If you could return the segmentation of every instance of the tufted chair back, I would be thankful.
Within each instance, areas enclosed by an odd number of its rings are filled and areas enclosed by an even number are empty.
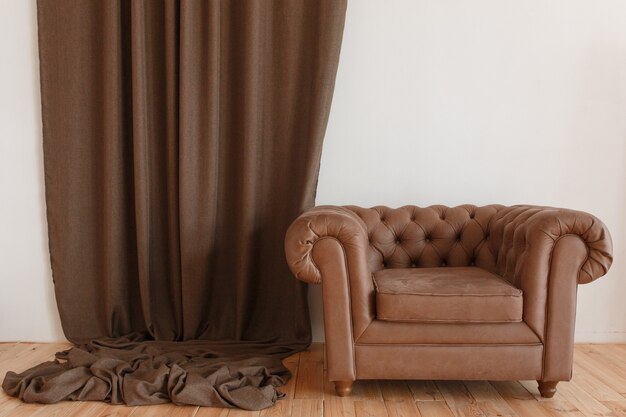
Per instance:
[[[383,206],[368,208],[353,206],[344,207],[359,215],[367,227],[369,239],[368,263],[373,273],[385,268],[437,267],[456,266],[477,266],[490,271],[496,271],[498,251],[495,245],[490,244],[489,225],[491,218],[504,206],[494,205],[479,207],[471,205],[464,205],[452,208],[440,205],[427,207],[406,206],[395,209]]]

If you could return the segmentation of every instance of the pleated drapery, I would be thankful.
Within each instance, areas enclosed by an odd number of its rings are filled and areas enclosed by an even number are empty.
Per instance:
[[[212,364],[235,352],[238,359],[251,354],[277,358],[306,347],[311,341],[305,287],[290,276],[282,252],[283,235],[292,219],[313,203],[323,137],[329,113],[345,17],[346,0],[276,0],[272,1],[186,0],[102,0],[96,1],[38,0],[38,12],[46,197],[51,259],[58,308],[66,337],[94,359],[84,362],[86,380],[92,377],[89,367],[117,348],[134,354],[121,357],[138,370],[150,342],[162,361],[149,365],[171,373],[173,364],[188,370],[178,354],[186,344],[160,345],[164,341],[193,341],[213,350]],[[64,397],[135,403],[161,402],[172,398],[166,381],[153,399],[117,387],[125,396],[96,398],[77,394],[84,384]],[[25,399],[30,378],[13,375],[5,380],[4,389]],[[65,353],[54,374],[62,375],[71,367]],[[271,377],[255,385],[281,385]],[[221,395],[224,405],[238,405]],[[117,376],[116,384],[122,384],[126,374]],[[55,378],[43,378],[44,383],[54,384]],[[197,356],[182,355],[192,362]],[[39,394],[36,401],[49,402]]]

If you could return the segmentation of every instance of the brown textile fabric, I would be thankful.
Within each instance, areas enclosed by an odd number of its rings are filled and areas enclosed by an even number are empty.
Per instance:
[[[51,259],[57,302],[64,331],[70,342],[87,343],[94,339],[140,333],[160,341],[252,341],[258,343],[247,354],[282,356],[307,346],[311,341],[305,286],[291,278],[282,253],[283,236],[291,220],[313,203],[322,143],[332,96],[346,8],[346,0],[207,1],[103,0],[98,1],[38,0],[46,196]],[[115,352],[96,343],[61,356],[70,359],[63,365],[42,365],[36,373],[75,371],[73,357],[111,355],[111,360],[127,356],[127,347]],[[12,375],[9,391],[27,400],[48,401],[80,397],[87,386],[76,383],[71,394],[59,387],[33,398],[25,380],[16,383]],[[124,388],[123,401],[135,404],[160,401],[162,394],[145,396]],[[164,364],[172,374],[177,359],[166,354],[160,359],[151,358],[152,366]],[[254,379],[238,369],[240,381]],[[64,377],[43,379],[63,385]],[[211,403],[233,402],[222,395]],[[191,402],[206,405],[194,395]],[[281,378],[269,378],[273,387]]]
[[[143,341],[138,337],[117,339],[101,339],[58,353],[56,361],[43,363],[20,374],[8,373],[3,384],[5,391],[28,402],[52,403],[64,400],[105,401],[115,404],[140,405],[170,402],[206,406],[237,407],[252,410],[265,408],[273,405],[281,395],[275,388],[282,385],[290,378],[289,371],[283,366],[278,356],[285,354],[288,349],[268,345],[218,343],[202,341],[174,342]],[[261,348],[268,356],[250,358],[249,351]]]

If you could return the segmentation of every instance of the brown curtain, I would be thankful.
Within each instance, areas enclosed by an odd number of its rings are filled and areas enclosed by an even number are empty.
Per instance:
[[[139,369],[144,365],[133,362],[152,351],[150,370],[164,364],[171,374],[174,364],[188,370],[180,354],[189,361],[198,360],[198,349],[207,351],[203,381],[226,356],[241,360],[254,352],[268,377],[259,382],[240,386],[255,385],[259,391],[281,383],[287,373],[276,358],[307,347],[311,339],[305,287],[291,277],[283,257],[282,242],[287,225],[301,210],[313,204],[323,137],[329,113],[343,29],[346,0],[179,0],[102,0],[98,1],[38,0],[46,196],[51,260],[57,301],[64,332],[69,340],[83,346],[37,372],[68,378],[66,370],[81,366],[87,371],[60,395],[53,377],[44,378],[50,390],[30,374],[5,378],[4,389],[27,400],[49,402],[64,399],[96,399],[137,404],[167,401],[208,405],[197,396],[174,398],[166,380],[152,397],[116,387],[126,394],[116,396],[110,379],[107,395],[86,388],[102,360],[113,356]],[[253,405],[220,394],[214,404],[260,408],[268,403]],[[258,357],[275,358],[272,367]],[[164,341],[195,341],[170,345]],[[256,367],[248,364],[230,370]]]

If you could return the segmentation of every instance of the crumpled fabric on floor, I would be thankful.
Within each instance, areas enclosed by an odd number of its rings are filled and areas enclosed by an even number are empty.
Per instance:
[[[5,392],[26,402],[53,403],[65,400],[101,401],[132,406],[171,402],[178,404],[223,407],[237,407],[249,410],[257,410],[269,407],[285,395],[276,389],[285,384],[291,375],[279,359],[293,353],[293,349],[255,343],[246,344],[199,341],[174,342],[140,341],[129,338],[99,339],[56,354],[56,360],[40,364],[19,374],[12,372],[7,373],[2,385]],[[263,352],[263,356],[251,352]]]

